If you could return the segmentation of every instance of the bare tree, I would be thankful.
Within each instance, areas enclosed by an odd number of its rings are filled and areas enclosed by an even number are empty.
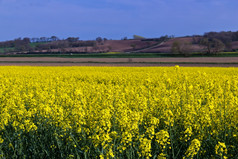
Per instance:
[[[189,55],[193,52],[192,51],[191,43],[187,42],[184,42],[174,41],[171,48],[171,52],[175,54],[180,54],[184,56],[191,56]]]
[[[200,43],[201,45],[205,47],[206,52],[209,54],[216,54],[224,50],[225,46],[223,42],[221,40],[214,38],[203,38]]]
[[[132,44],[129,46],[131,46],[134,51],[136,47],[136,44]]]

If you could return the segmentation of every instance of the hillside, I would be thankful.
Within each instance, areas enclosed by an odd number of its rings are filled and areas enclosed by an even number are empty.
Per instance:
[[[176,37],[162,36],[158,38],[147,39],[145,38],[140,38],[117,40],[108,40],[104,38],[99,37],[94,40],[83,41],[76,37],[70,37],[66,39],[60,39],[55,36],[53,36],[50,38],[43,37],[39,38],[20,38],[13,40],[8,41],[0,42],[0,54],[11,54],[28,53],[32,54],[47,53],[61,54],[68,53],[108,53],[106,52],[115,53],[119,52],[122,53],[178,53],[183,54],[195,52],[214,54],[221,52],[237,52],[238,48],[238,31],[236,32],[210,32],[203,35],[190,36],[184,37]]]
[[[189,44],[189,51],[192,52],[204,52],[204,46],[200,44],[196,43],[194,43],[194,37],[177,37],[179,38],[174,38],[163,41],[157,41],[152,39],[144,40],[108,40],[100,43],[96,43],[95,46],[79,47],[74,47],[64,48],[64,50],[63,51],[75,53],[93,53],[112,52],[125,52],[156,53],[171,53],[171,49],[174,43],[174,42],[178,42],[182,44]],[[238,50],[238,41],[233,41],[235,42],[231,42],[231,46],[230,51],[233,51]],[[61,52],[62,49],[51,49],[50,52]],[[49,50],[42,50],[42,52],[49,52]]]
[[[82,53],[87,52],[91,53],[110,52],[129,52],[135,50],[137,50],[149,47],[158,43],[159,42],[154,41],[150,41],[134,40],[109,40],[98,43],[98,42],[93,46],[79,47],[75,47],[65,48],[65,51],[68,52],[80,52]],[[57,52],[60,50],[58,49],[53,49],[52,52]],[[43,50],[46,51],[48,50]]]

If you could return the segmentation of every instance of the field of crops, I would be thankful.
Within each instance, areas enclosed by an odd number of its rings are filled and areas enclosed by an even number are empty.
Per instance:
[[[127,67],[7,67],[0,67],[0,158],[131,158],[234,158],[238,158],[238,68],[189,68],[177,67]]]

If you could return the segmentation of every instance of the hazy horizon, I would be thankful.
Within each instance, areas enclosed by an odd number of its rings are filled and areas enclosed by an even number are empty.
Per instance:
[[[201,35],[205,32],[214,31],[238,31],[238,21],[235,20],[236,15],[238,15],[238,11],[236,8],[238,5],[238,1],[232,0],[144,0],[131,1],[125,0],[83,0],[23,0],[19,1],[15,0],[0,0],[0,18],[1,22],[0,37],[0,41],[11,40],[20,37],[49,37],[54,35],[60,38],[66,38],[71,36],[78,37],[82,40],[89,40],[98,37],[105,37],[109,39],[120,39],[126,36],[131,39],[134,34],[149,38],[154,37],[159,37],[163,35],[185,36],[197,34]]]

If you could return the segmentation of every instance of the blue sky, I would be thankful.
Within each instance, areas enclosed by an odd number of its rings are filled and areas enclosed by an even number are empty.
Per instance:
[[[94,39],[99,36],[111,39],[120,39],[126,36],[130,39],[134,34],[146,37],[158,37],[164,35],[170,35],[181,36],[197,34],[202,34],[209,31],[238,31],[238,22],[237,18],[238,14],[238,0],[0,0],[0,41],[8,40],[20,37],[40,37],[44,36],[48,37],[55,35],[61,38],[65,38],[70,36],[79,37],[84,40],[89,39]]]

